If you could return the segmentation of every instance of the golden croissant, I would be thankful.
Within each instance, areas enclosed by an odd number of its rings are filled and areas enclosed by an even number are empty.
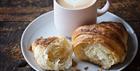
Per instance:
[[[127,44],[128,34],[124,27],[119,23],[111,22],[102,22],[102,23],[90,25],[85,25],[78,28],[73,32],[72,37],[72,43],[74,52],[76,56],[77,57],[81,60],[88,61],[99,65],[103,68],[105,69],[109,69],[112,65],[116,64],[121,63],[123,62],[126,56],[127,52]]]

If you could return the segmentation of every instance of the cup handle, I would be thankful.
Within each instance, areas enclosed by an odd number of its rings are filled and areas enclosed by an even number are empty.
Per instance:
[[[97,13],[99,17],[100,16],[107,12],[108,8],[109,10],[110,4],[111,2],[108,0],[106,0],[106,3],[102,9],[97,9]]]

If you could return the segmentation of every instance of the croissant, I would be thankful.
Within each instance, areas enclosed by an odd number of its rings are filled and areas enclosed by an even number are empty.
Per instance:
[[[70,68],[72,64],[72,47],[69,41],[65,38],[61,36],[53,36],[55,37],[42,38],[44,37],[39,38],[32,43],[32,50],[36,61],[38,65],[42,68],[46,70],[64,70]]]
[[[127,52],[127,44],[128,34],[127,32],[121,24],[122,23],[108,22],[102,22],[102,23],[90,25],[85,25],[78,28],[72,33],[72,42],[74,54],[81,60],[88,61],[99,65],[103,68],[105,69],[109,69],[112,65],[116,64],[121,63],[123,62],[126,56]]]

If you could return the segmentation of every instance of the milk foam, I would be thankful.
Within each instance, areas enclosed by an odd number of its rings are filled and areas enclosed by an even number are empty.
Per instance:
[[[86,7],[90,5],[97,0],[57,0],[58,3],[62,6],[66,8],[73,9],[78,9]]]

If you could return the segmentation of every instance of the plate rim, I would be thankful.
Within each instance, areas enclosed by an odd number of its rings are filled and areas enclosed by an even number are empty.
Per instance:
[[[48,14],[50,14],[53,13],[53,10],[51,11],[44,13],[38,16],[37,18],[36,18],[28,24],[28,25],[23,32],[21,37],[21,41],[20,41],[21,51],[24,58],[27,62],[33,69],[35,69],[36,71],[40,71],[30,63],[30,61],[27,59],[26,55],[25,56],[24,47],[23,47],[23,40],[24,40],[25,35],[27,31],[33,23],[34,24],[34,22],[35,22],[42,17]],[[138,38],[137,38],[136,34],[133,28],[124,20],[122,18],[110,12],[106,12],[114,17],[117,18],[122,21],[122,23],[126,23],[127,27],[131,28],[131,30],[130,30],[134,37],[134,39],[135,39],[136,43],[135,42],[136,46],[135,47],[136,47],[136,49],[135,52],[133,53],[134,55],[132,56],[131,60],[127,64],[120,68],[120,69],[117,70],[117,71],[120,71],[127,67],[128,65],[130,65],[130,63],[132,63],[133,60],[134,60],[135,57],[136,57],[138,51]],[[115,71],[116,71],[116,70]]]
[[[33,23],[34,25],[34,21],[35,22],[39,19],[47,14],[49,14],[53,12],[54,11],[51,11],[44,13],[40,15],[28,24],[28,25],[25,29],[22,34],[20,43],[21,47],[21,51],[24,58],[31,67],[37,71],[40,71],[32,65],[26,57],[24,51],[23,47],[24,49],[23,44],[23,40],[26,33],[26,32]]]
[[[132,54],[134,54],[131,59],[127,64],[127,65],[124,66],[117,70],[119,71],[123,70],[125,68],[132,63],[132,62],[136,56],[138,51],[138,39],[136,34],[134,30],[125,20],[118,16],[110,12],[107,12],[110,14],[115,17],[119,19],[124,23],[128,26],[127,27],[131,28],[131,30],[130,30],[133,35],[134,38],[136,42],[135,44],[137,45],[135,46],[136,48],[135,52]],[[123,23],[123,25],[124,25],[124,24]]]

